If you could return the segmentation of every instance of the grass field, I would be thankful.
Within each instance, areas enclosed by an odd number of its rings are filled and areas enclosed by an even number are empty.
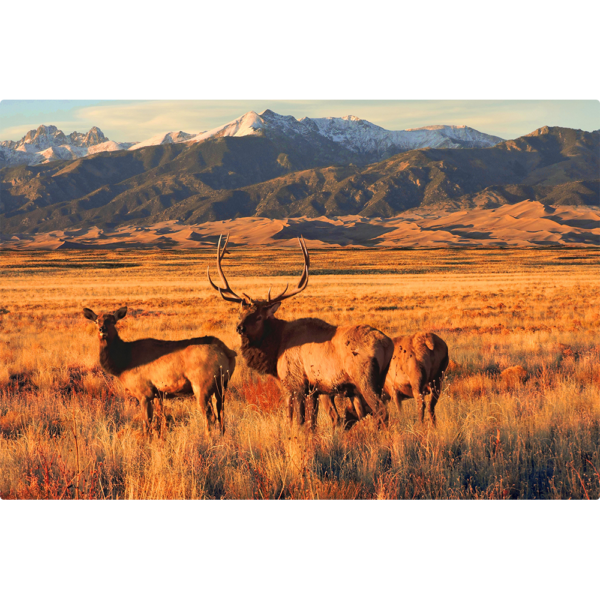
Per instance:
[[[96,328],[82,317],[83,306],[102,313],[127,305],[130,311],[118,328],[125,341],[145,337],[176,339],[212,334],[237,350],[236,307],[219,299],[206,282],[206,265],[214,271],[214,251],[79,251],[0,253],[0,498],[10,498],[507,498],[599,498],[600,486],[600,249],[490,250],[311,250],[311,280],[305,292],[283,304],[277,315],[288,320],[311,315],[335,324],[369,323],[392,337],[422,330],[434,331],[448,343],[451,363],[437,409],[438,427],[418,424],[416,402],[407,400],[401,416],[390,403],[390,427],[379,431],[370,416],[348,432],[333,428],[323,413],[315,433],[287,425],[276,381],[250,373],[240,356],[225,403],[226,435],[207,434],[193,398],[166,402],[168,429],[163,439],[146,440],[141,434],[139,407],[99,367]],[[275,293],[298,279],[303,261],[299,249],[266,250],[234,247],[223,263],[233,289],[263,298],[271,284]]]

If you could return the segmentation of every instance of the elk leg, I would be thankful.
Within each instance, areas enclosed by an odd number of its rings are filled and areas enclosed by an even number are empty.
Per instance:
[[[156,425],[158,432],[159,439],[161,439],[163,435],[163,432],[166,428],[166,421],[164,411],[163,398],[161,392],[157,391],[155,395],[154,400],[156,400]]]
[[[430,414],[431,420],[434,426],[436,425],[435,407],[439,399],[446,370],[447,370],[449,361],[448,356],[446,355],[440,366],[440,368],[435,378],[431,384]]]
[[[294,397],[293,393],[289,390],[284,388],[283,392],[285,405],[288,415],[288,420],[291,428],[294,422]]]
[[[373,412],[369,406],[361,395],[358,395],[353,397],[348,396],[349,404],[349,408],[346,408],[345,413],[345,429],[348,430],[356,424],[357,422]]]
[[[312,393],[307,396],[306,401],[309,414],[308,415],[310,431],[314,431],[316,427],[318,417],[319,403],[318,396],[314,393]]]
[[[323,407],[330,418],[334,427],[340,424],[340,417],[336,407],[334,395],[319,395],[319,403],[323,403]]]
[[[348,402],[344,412],[344,429],[349,430],[358,422],[359,418],[355,408],[353,404],[353,398],[348,396]]]
[[[140,403],[142,410],[142,414],[143,420],[142,424],[143,430],[145,434],[150,435],[151,433],[151,426],[153,418],[153,400],[152,396],[144,396],[138,399]]]
[[[224,436],[225,431],[224,416],[224,402],[227,389],[229,382],[230,373],[228,371],[226,376],[222,378],[222,383],[218,397],[219,399],[220,418],[221,432]]]
[[[198,408],[205,418],[205,425],[207,436],[210,432],[210,426],[211,422],[212,412],[211,400],[212,392],[208,391],[209,392],[205,391],[198,387],[192,385],[193,390],[197,400]]]
[[[419,401],[419,411],[420,421],[422,424],[424,420],[425,406],[425,395],[424,393],[426,389],[426,378],[424,373],[421,370],[418,375],[415,379],[411,381],[411,385],[413,396],[418,403]]]
[[[212,423],[215,423],[220,426],[220,415],[219,411],[218,402],[217,391],[211,395],[210,400],[210,408],[212,415]]]
[[[297,411],[297,418],[299,426],[303,426],[305,422],[305,406],[306,406],[304,394],[296,393],[295,396],[295,400]]]
[[[222,391],[217,391],[215,394],[215,405],[217,418],[217,422],[220,428],[221,434],[223,435],[225,431],[224,420],[224,390]]]
[[[290,426],[292,425],[294,412],[294,399],[291,393],[287,393],[285,401],[286,405],[288,414],[288,418]]]
[[[419,415],[420,423],[422,424],[424,423],[424,419],[426,404],[425,396],[421,394],[418,398],[419,403],[420,401],[419,410]]]
[[[442,377],[439,377],[432,382],[430,386],[431,392],[429,407],[430,418],[433,425],[435,426],[436,422],[435,407],[438,401],[441,391]]]
[[[228,383],[228,378],[223,375],[223,372],[221,368],[221,375],[219,378],[215,377],[215,389],[212,398],[212,409],[222,436],[225,430],[224,423],[224,398]]]
[[[364,398],[360,395],[352,398],[353,407],[359,419],[364,419],[368,414],[372,414],[373,411],[370,408],[365,402]]]
[[[285,405],[287,409],[290,428],[293,424],[293,418],[295,410],[297,411],[299,423],[303,425],[304,419],[304,404],[302,394],[295,390],[288,388],[284,388],[283,390]],[[302,405],[302,419],[300,422],[300,402]]]
[[[386,406],[372,389],[364,389],[361,395],[366,402],[366,406],[370,409],[371,414],[378,420],[378,427],[384,426],[387,427],[389,416]],[[367,414],[367,410],[363,411]],[[355,406],[356,408],[356,401]]]
[[[381,398],[381,394],[383,390],[383,382],[378,383],[381,378],[377,361],[373,359],[370,363],[364,365],[364,370],[361,374],[359,381],[360,385],[356,386],[358,392],[366,402],[372,412],[373,416],[377,419],[379,427],[383,426],[387,427],[389,416],[387,409]]]
[[[400,391],[395,391],[394,396],[394,403],[398,411],[399,415],[403,414],[402,413],[402,401],[404,398]]]

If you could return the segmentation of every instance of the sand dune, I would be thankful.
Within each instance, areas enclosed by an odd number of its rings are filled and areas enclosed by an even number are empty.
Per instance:
[[[533,246],[556,245],[600,245],[600,209],[587,207],[561,206],[546,206],[538,202],[524,201],[494,209],[477,209],[442,212],[411,211],[390,219],[370,219],[358,216],[334,218],[321,217],[316,219],[300,218],[271,219],[251,217],[192,225],[169,221],[147,227],[125,226],[112,230],[101,230],[97,227],[28,235],[0,236],[0,249],[33,250],[56,250],[74,248],[176,248],[185,249],[214,247],[220,234],[230,232],[231,244],[288,246],[296,244],[296,236],[302,235],[311,242],[311,247],[375,247],[382,246],[414,247]]]

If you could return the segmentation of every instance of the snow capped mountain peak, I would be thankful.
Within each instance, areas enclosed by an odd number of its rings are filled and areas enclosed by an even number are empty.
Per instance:
[[[186,133],[182,131],[174,132],[170,132],[158,134],[148,139],[130,146],[128,150],[136,150],[145,147],[165,144],[178,143],[183,143],[188,141],[195,137],[195,134]]]
[[[94,126],[89,131],[84,138],[82,144],[84,146],[94,146],[109,141],[108,139],[98,127]]]
[[[189,140],[192,143],[203,141],[210,138],[227,137],[241,137],[249,135],[259,135],[265,124],[264,116],[258,115],[255,111],[251,111],[226,124],[195,136]],[[264,111],[265,113],[272,111]]]
[[[448,140],[446,147],[456,147],[467,144],[473,147],[485,147],[499,143],[504,140],[502,138],[482,133],[466,125],[435,125],[412,129],[408,129],[407,131],[423,135],[434,135],[442,139]],[[456,146],[450,145],[453,144],[459,144]]]
[[[37,129],[28,131],[24,137],[20,141],[15,144],[14,149],[28,152],[33,150],[33,152],[53,146],[69,143],[64,133],[55,126],[40,125]]]
[[[13,165],[23,164],[30,165],[56,160],[71,160],[98,152],[121,150],[127,148],[130,144],[120,144],[110,141],[99,128],[94,126],[86,133],[73,132],[67,136],[54,125],[40,125],[36,130],[30,130],[19,142],[6,141],[0,143],[1,152],[0,156],[3,160],[4,164]]]

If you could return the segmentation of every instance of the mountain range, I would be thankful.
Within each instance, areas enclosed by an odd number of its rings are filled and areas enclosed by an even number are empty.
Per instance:
[[[55,126],[40,125],[36,130],[31,130],[20,140],[16,142],[8,140],[0,142],[0,167],[24,164],[33,165],[58,160],[70,160],[101,152],[109,152],[127,149],[133,144],[128,143],[119,143],[109,140],[98,127],[92,127],[86,134],[76,132],[66,135]]]
[[[53,125],[40,125],[37,130],[30,130],[19,142],[7,141],[0,142],[0,166],[31,165],[58,160],[69,160],[104,151],[135,150],[151,146],[179,143],[196,143],[219,137],[261,136],[276,141],[282,137],[325,154],[331,162],[345,162],[352,160],[359,163],[371,162],[407,150],[426,147],[451,148],[474,147],[488,147],[500,142],[501,138],[483,133],[466,126],[435,126],[399,131],[389,131],[374,124],[353,116],[338,118],[296,119],[292,116],[282,116],[268,109],[259,114],[251,111],[233,121],[209,131],[192,134],[181,131],[161,133],[141,142],[121,143],[110,141],[98,127],[93,127],[86,135],[76,132],[66,135]]]
[[[121,225],[146,226],[170,220],[188,224],[247,217],[281,218],[358,216],[372,218],[391,218],[407,210],[419,208],[451,210],[476,207],[489,208],[531,200],[547,205],[600,205],[600,133],[556,127],[543,127],[516,140],[505,141],[467,127],[436,126],[404,131],[389,131],[356,117],[299,120],[267,110],[260,114],[251,112],[221,127],[198,134],[171,132],[115,150],[95,150],[105,144],[113,144],[95,127],[86,135],[74,133],[67,136],[52,126],[31,132],[18,142],[2,142],[0,153],[29,154],[47,153],[53,157],[37,164],[0,164],[0,231],[5,234],[46,232],[84,226],[113,228]],[[55,158],[66,147],[87,155],[68,159]]]

